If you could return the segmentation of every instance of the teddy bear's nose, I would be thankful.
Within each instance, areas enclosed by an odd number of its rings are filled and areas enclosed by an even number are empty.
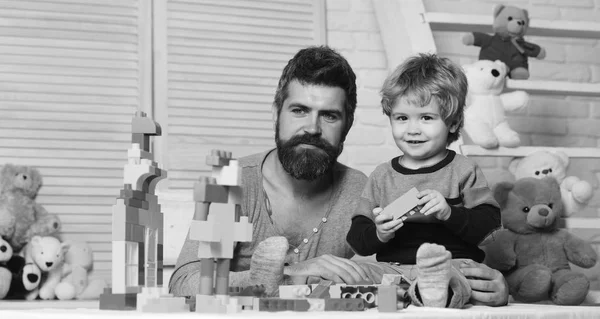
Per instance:
[[[549,172],[549,170],[547,169],[543,170],[542,171],[543,174],[548,174]]]
[[[547,209],[543,208],[539,210],[538,214],[542,216],[546,216],[550,213],[549,212]]]
[[[1,245],[3,246],[0,246],[0,252],[4,253],[5,252],[7,251],[7,247],[5,245]]]
[[[526,23],[523,21],[519,21],[517,22],[519,26],[522,26]]]
[[[53,263],[51,262],[47,262],[45,263],[47,267],[51,267]]]
[[[491,72],[494,77],[498,77],[500,75],[499,71],[495,70],[497,69],[492,69],[492,70]]]
[[[25,180],[27,180],[27,176],[25,175],[24,175],[21,177]]]

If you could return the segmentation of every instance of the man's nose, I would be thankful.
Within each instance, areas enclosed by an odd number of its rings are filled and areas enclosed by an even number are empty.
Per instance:
[[[321,125],[318,117],[308,117],[307,122],[304,127],[304,131],[307,133],[312,135],[321,133]]]

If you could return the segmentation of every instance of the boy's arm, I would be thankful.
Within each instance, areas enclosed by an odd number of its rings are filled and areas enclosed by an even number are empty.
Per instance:
[[[489,188],[480,168],[473,164],[461,182],[462,186],[460,190],[463,199],[464,207],[451,206],[451,215],[444,223],[447,227],[465,241],[474,245],[478,245],[489,235],[502,227],[501,222],[500,208],[493,196],[492,192]]]
[[[353,216],[351,226],[346,238],[347,242],[358,255],[367,256],[377,253],[384,244],[379,240],[377,236],[375,223],[368,217],[362,215]]]

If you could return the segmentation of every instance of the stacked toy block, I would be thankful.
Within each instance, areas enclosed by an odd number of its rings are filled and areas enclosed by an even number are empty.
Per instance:
[[[189,230],[189,239],[199,241],[198,256],[201,264],[200,287],[195,299],[195,311],[209,313],[227,313],[240,311],[242,307],[238,299],[229,295],[229,270],[234,248],[237,242],[247,242],[252,240],[252,225],[245,216],[240,216],[242,199],[241,172],[238,161],[232,158],[230,152],[214,150],[206,157],[206,163],[212,166],[212,177],[202,177],[194,184],[194,199],[196,203],[194,217]],[[227,204],[225,209],[209,212],[211,203]]]
[[[157,183],[167,177],[167,172],[158,166],[150,149],[150,136],[161,136],[161,126],[141,112],[137,112],[132,121],[132,144],[128,152],[128,162],[124,168],[124,186],[112,209],[112,287],[106,289],[100,297],[100,309],[109,310],[157,310],[156,304],[162,305],[159,310],[170,309],[181,309],[186,306],[184,298],[174,298],[166,293],[163,288],[163,217],[155,191]]]

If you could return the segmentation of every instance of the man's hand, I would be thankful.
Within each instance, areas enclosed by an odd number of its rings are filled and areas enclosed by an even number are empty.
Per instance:
[[[429,215],[433,214],[438,220],[445,221],[450,217],[451,213],[451,209],[444,198],[439,191],[427,189],[420,192],[417,196],[419,199],[418,205],[421,207],[420,212],[425,215]]]
[[[460,270],[466,277],[472,289],[471,303],[475,305],[498,306],[503,306],[508,304],[509,292],[507,283],[503,275],[498,271],[491,268],[484,264],[482,264],[472,261],[465,261],[460,266]]]
[[[326,280],[330,280],[336,283],[354,284],[366,281],[369,282],[371,281],[364,270],[355,262],[347,259],[330,255],[322,255],[308,260],[284,267],[284,275],[291,277],[292,281],[297,284],[305,284],[308,276],[319,277]],[[297,280],[298,277],[302,280]]]
[[[376,226],[378,239],[383,243],[387,242],[394,237],[397,230],[403,226],[403,221],[407,218],[404,216],[395,220],[394,220],[392,215],[382,214],[383,209],[380,207],[375,207],[372,212],[375,217],[374,222]]]

